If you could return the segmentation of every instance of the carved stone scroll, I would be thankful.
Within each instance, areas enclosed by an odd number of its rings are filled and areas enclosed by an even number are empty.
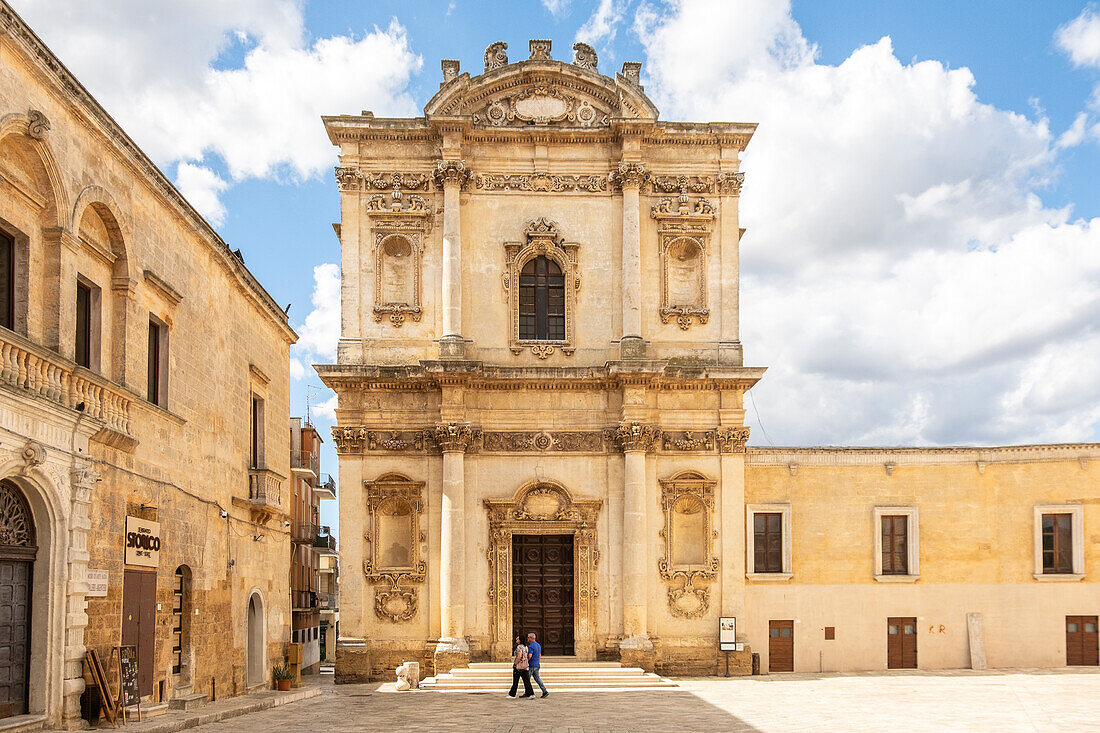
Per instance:
[[[578,42],[573,44],[574,56],[573,64],[579,67],[596,71],[598,63],[598,57],[595,49],[591,46],[582,42]]]
[[[709,611],[709,584],[717,577],[720,561],[713,551],[716,532],[713,528],[714,490],[716,483],[695,472],[684,472],[666,480],[660,480],[664,526],[661,535],[664,541],[664,556],[658,560],[659,576],[669,585],[668,596],[669,610],[673,615],[686,618],[701,618]]]
[[[375,589],[375,614],[381,619],[395,623],[410,620],[416,616],[418,609],[418,586],[426,580],[426,563],[422,547],[427,538],[420,527],[424,507],[423,500],[424,482],[415,482],[398,474],[386,474],[373,481],[364,482],[367,513],[367,528],[364,534],[364,550],[363,571],[368,584],[383,586]]]
[[[490,572],[489,588],[491,631],[491,656],[496,661],[510,659],[513,634],[512,603],[512,534],[566,534],[574,536],[574,564],[575,572],[574,619],[575,653],[579,660],[594,660],[596,652],[597,576],[596,571],[600,556],[598,548],[596,530],[601,500],[577,500],[561,485],[549,482],[533,482],[522,486],[510,500],[484,500],[489,517],[489,548],[487,554]]]
[[[487,47],[484,53],[484,71],[487,72],[508,65],[508,58],[506,52],[508,46],[507,42],[499,41],[491,44]]]

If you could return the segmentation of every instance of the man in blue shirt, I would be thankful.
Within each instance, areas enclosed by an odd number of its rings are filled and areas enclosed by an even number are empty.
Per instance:
[[[531,678],[537,683],[542,693],[541,698],[547,697],[549,693],[540,678],[541,652],[542,654],[541,646],[536,642],[536,633],[529,633],[527,636],[529,655],[529,666]]]

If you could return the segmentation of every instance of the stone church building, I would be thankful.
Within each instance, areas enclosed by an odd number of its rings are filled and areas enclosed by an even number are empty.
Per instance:
[[[669,673],[716,673],[727,660],[718,647],[720,617],[734,617],[741,648],[730,654],[731,670],[749,674],[754,652],[763,671],[1096,664],[1100,527],[1100,447],[1094,444],[940,449],[749,448],[743,398],[766,370],[743,362],[739,328],[739,161],[756,128],[749,122],[664,122],[640,83],[640,63],[627,63],[611,77],[600,72],[593,48],[575,43],[572,63],[553,59],[548,40],[531,40],[528,59],[510,63],[505,42],[489,45],[479,74],[461,73],[458,61],[442,61],[443,82],[418,119],[382,119],[369,112],[323,118],[339,157],[342,322],[337,364],[316,367],[340,398],[334,437],[340,460],[343,583],[337,679],[383,679],[405,658],[440,672],[478,660],[506,660],[515,633],[535,631],[547,654],[616,661]]]

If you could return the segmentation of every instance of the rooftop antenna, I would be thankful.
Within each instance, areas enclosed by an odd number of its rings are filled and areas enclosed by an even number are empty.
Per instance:
[[[311,390],[318,390],[319,388],[313,385],[306,384],[306,424],[312,426],[311,413],[311,404],[313,393]]]

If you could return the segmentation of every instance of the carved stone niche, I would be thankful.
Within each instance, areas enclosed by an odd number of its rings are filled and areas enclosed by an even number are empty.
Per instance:
[[[367,582],[375,586],[375,613],[378,618],[394,623],[412,620],[418,613],[418,586],[426,580],[426,564],[422,551],[426,538],[420,524],[424,508],[423,492],[425,483],[413,481],[404,476],[392,473],[382,475],[377,480],[364,482],[367,510],[367,528],[364,534],[364,552],[363,569]]]
[[[668,600],[670,612],[675,616],[692,619],[704,617],[709,609],[709,585],[717,576],[720,560],[714,553],[714,540],[718,533],[713,528],[714,488],[716,483],[697,473],[688,471],[660,481],[664,524],[661,534],[664,541],[664,555],[658,562],[659,575],[668,585]]]
[[[554,125],[577,127],[607,127],[610,123],[610,110],[595,100],[566,89],[547,80],[527,86],[517,92],[513,90],[493,98],[473,115],[473,123],[495,127],[515,126]]]
[[[574,645],[577,658],[584,661],[594,660],[596,655],[597,567],[600,557],[597,542],[596,528],[602,500],[575,500],[568,490],[556,482],[534,481],[520,487],[511,499],[499,500],[485,499],[484,504],[489,514],[489,588],[491,632],[491,655],[496,662],[509,659],[512,652],[513,629],[512,568],[512,536],[536,534],[570,535],[574,536]]]
[[[393,327],[399,328],[408,320],[419,322],[423,314],[421,300],[422,283],[421,278],[424,244],[431,227],[432,215],[429,200],[417,194],[406,194],[396,187],[391,194],[374,194],[368,198],[365,205],[370,224],[375,270],[375,286],[373,314],[376,323],[387,318]]]
[[[684,192],[677,199],[665,198],[652,208],[650,217],[657,221],[661,279],[659,314],[663,323],[675,321],[681,330],[688,330],[694,323],[705,324],[710,320],[707,296],[707,251],[715,217],[713,205],[705,198],[692,199]]]
[[[505,242],[505,271],[502,277],[502,283],[506,292],[510,319],[509,346],[513,354],[517,355],[528,349],[540,359],[547,359],[559,349],[568,357],[575,352],[575,323],[576,293],[580,290],[581,280],[578,265],[578,243],[562,241],[556,223],[542,217],[528,223],[524,230],[525,242]],[[520,280],[523,268],[529,262],[540,256],[546,257],[560,269],[564,280],[565,312],[564,339],[525,339],[520,337]]]

